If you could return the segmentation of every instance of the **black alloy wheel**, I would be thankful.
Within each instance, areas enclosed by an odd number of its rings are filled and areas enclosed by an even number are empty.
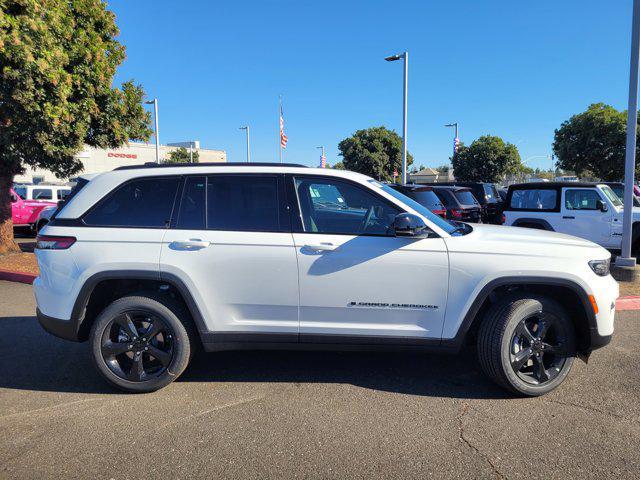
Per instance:
[[[555,379],[562,370],[569,357],[569,353],[566,347],[568,336],[566,324],[562,322],[552,313],[540,311],[521,320],[516,327],[511,338],[511,349],[510,354],[511,366],[518,377],[528,383],[535,385],[543,385]]]
[[[150,312],[138,310],[124,312],[112,319],[102,335],[101,346],[102,357],[111,371],[119,377],[126,380],[140,382],[163,374],[171,363],[173,356],[173,331],[160,317]]]

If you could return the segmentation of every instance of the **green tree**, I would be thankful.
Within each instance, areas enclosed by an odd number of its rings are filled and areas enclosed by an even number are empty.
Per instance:
[[[345,166],[344,166],[343,162],[336,162],[331,168],[341,170],[345,170]]]
[[[611,106],[600,102],[589,106],[586,111],[573,116],[562,124],[555,132],[553,146],[553,150],[557,158],[556,166],[564,170],[572,171],[579,176],[584,176],[589,172],[594,176],[607,181],[614,181],[622,179],[624,175],[624,168],[626,137],[626,112],[617,110]],[[639,153],[636,149],[636,160]]]
[[[169,158],[165,159],[165,163],[199,163],[199,151],[195,150],[191,153],[184,147],[180,147],[169,153]]]
[[[82,170],[82,164],[74,155],[82,149],[84,144],[102,148],[115,148],[132,139],[147,140],[151,134],[149,114],[143,107],[144,92],[140,86],[128,81],[119,88],[112,87],[115,71],[125,58],[125,49],[116,39],[118,34],[114,14],[106,9],[106,4],[99,0],[0,0],[0,252],[17,249],[13,240],[9,191],[15,175],[23,172],[26,165],[49,170],[63,179]]]
[[[356,131],[354,135],[341,141],[338,145],[345,169],[358,172],[372,177],[382,181],[392,181],[394,170],[401,173],[402,157],[402,139],[395,131],[389,130],[383,126]],[[413,157],[407,153],[407,167],[413,162]]]
[[[444,174],[448,173],[450,166],[448,165],[440,165],[442,166],[438,166],[436,169],[440,174]]]
[[[519,173],[523,168],[518,150],[516,146],[507,142],[496,136],[485,135],[477,139],[468,146],[461,144],[452,159],[452,163],[456,179],[464,181],[473,181],[496,182],[502,180],[506,175]]]

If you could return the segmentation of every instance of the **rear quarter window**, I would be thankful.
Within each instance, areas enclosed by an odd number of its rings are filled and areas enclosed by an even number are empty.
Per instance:
[[[557,209],[558,201],[558,193],[556,189],[524,189],[520,190],[513,190],[510,202],[510,208],[517,210],[550,211]]]
[[[83,220],[85,224],[93,226],[116,227],[166,228],[169,224],[179,180],[177,177],[157,177],[135,180],[125,183],[104,198],[84,216]]]

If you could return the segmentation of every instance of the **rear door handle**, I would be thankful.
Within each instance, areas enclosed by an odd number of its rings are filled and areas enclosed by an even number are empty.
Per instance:
[[[187,241],[174,241],[169,244],[169,248],[176,250],[189,251],[193,251],[202,249],[207,247],[212,243],[208,241],[203,241],[199,239],[190,239]]]
[[[575,219],[575,216],[564,216],[561,218],[566,219]]]
[[[315,251],[332,251],[334,250],[338,247],[332,243],[328,242],[320,242],[322,243],[314,244],[305,244],[303,248],[304,248]]]

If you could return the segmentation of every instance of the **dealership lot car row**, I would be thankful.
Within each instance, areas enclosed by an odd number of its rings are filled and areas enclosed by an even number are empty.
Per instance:
[[[588,357],[591,351],[607,344],[613,333],[614,307],[619,287],[608,273],[610,253],[588,240],[531,229],[449,222],[393,188],[354,172],[265,164],[201,164],[197,166],[139,166],[82,178],[52,221],[41,230],[35,247],[41,274],[34,283],[39,322],[52,334],[74,341],[89,341],[94,364],[107,381],[127,391],[153,391],[170,383],[183,372],[195,350],[201,346],[208,351],[242,348],[306,348],[310,345],[347,348],[401,348],[456,352],[476,344],[480,366],[489,377],[511,391],[526,395],[541,395],[555,388],[567,377],[575,356]]]

